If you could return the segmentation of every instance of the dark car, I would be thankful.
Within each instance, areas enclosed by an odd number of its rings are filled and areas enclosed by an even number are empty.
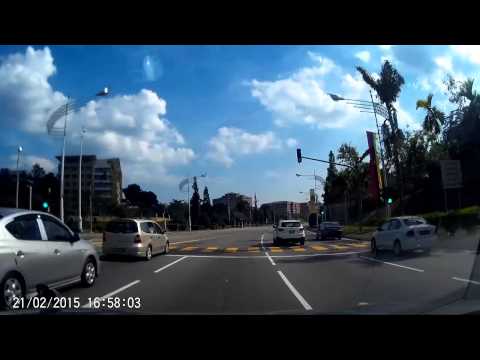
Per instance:
[[[341,225],[337,222],[322,222],[319,226],[317,232],[317,240],[322,239],[320,240],[324,240],[328,238],[336,238],[341,239],[343,234],[343,230]]]

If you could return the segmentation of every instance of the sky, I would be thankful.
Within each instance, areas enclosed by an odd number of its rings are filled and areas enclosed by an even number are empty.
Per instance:
[[[333,93],[352,99],[369,99],[369,89],[354,67],[362,66],[376,76],[384,60],[389,59],[406,80],[396,105],[400,127],[406,130],[419,129],[425,113],[415,108],[416,101],[433,94],[433,103],[446,112],[451,109],[443,82],[447,73],[459,80],[480,78],[480,46],[333,45],[323,46],[118,46],[61,46],[36,45],[32,46],[0,46],[0,167],[15,168],[17,146],[23,147],[22,168],[29,170],[35,162],[49,171],[57,172],[55,156],[61,153],[62,139],[47,135],[46,123],[51,113],[69,98],[75,99],[75,111],[68,117],[66,154],[79,154],[81,128],[86,127],[84,154],[120,158],[123,174],[123,186],[137,182],[143,189],[154,191],[161,202],[186,198],[177,185],[187,176],[208,174],[198,181],[201,192],[206,185],[212,199],[229,192],[238,192],[252,197],[256,193],[259,204],[278,200],[305,201],[314,179],[308,177],[296,178],[295,173],[326,175],[327,165],[306,160],[297,164],[295,148],[300,147],[305,156],[327,159],[330,150],[336,151],[343,142],[352,143],[362,154],[367,148],[366,130],[377,130],[372,114],[362,113],[345,102],[334,102],[327,93]],[[107,97],[94,96],[105,87],[111,89]]]

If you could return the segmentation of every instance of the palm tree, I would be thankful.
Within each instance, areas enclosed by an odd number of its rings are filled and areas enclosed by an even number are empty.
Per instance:
[[[421,108],[427,111],[423,124],[423,129],[425,133],[426,133],[430,140],[435,140],[441,130],[441,128],[445,121],[445,117],[444,113],[434,106],[432,106],[432,101],[433,95],[429,94],[426,100],[418,100],[416,104],[416,109]]]
[[[376,92],[379,99],[386,106],[388,113],[388,122],[390,126],[390,130],[382,128],[384,134],[388,134],[388,138],[384,138],[385,143],[390,145],[392,150],[390,153],[393,158],[396,170],[397,180],[400,190],[400,208],[403,214],[403,205],[402,201],[403,195],[403,184],[402,171],[399,159],[399,149],[403,138],[403,134],[399,128],[396,115],[396,111],[393,104],[397,99],[401,91],[401,88],[404,83],[404,79],[392,65],[388,60],[383,63],[379,78],[375,79],[367,70],[359,66],[356,68],[361,74],[365,82]]]

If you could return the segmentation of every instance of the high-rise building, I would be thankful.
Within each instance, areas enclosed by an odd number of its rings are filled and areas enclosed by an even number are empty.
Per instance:
[[[118,205],[121,203],[122,195],[122,174],[120,162],[119,158],[105,159],[99,159],[94,155],[82,155],[82,177],[81,181],[82,185],[82,215],[85,216],[90,213],[90,206],[92,206],[92,211],[95,216],[106,209],[106,207]],[[65,156],[64,193],[64,209],[66,217],[78,216],[78,198],[79,156]],[[61,170],[61,156],[57,156],[59,162],[59,174]]]
[[[274,202],[262,204],[262,208],[266,210],[267,216],[272,219],[275,218],[275,221],[282,219],[297,219],[304,218],[306,204],[288,201],[278,201]]]

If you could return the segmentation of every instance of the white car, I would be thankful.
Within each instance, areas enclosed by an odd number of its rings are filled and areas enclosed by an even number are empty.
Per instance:
[[[273,234],[273,241],[275,246],[281,242],[292,241],[298,242],[303,246],[305,242],[305,231],[303,226],[301,222],[297,220],[280,220],[278,225],[273,225],[274,229]]]
[[[122,255],[138,257],[142,257],[146,260],[150,260],[154,254],[161,253],[167,254],[169,250],[169,241],[164,229],[157,223],[149,220],[141,219],[120,219],[109,222],[103,235],[103,256],[116,255]]]
[[[426,220],[420,217],[407,216],[403,216],[390,219],[380,226],[374,233],[371,240],[371,248],[373,253],[379,250],[393,250],[396,256],[400,255],[402,251],[422,249],[428,252],[431,248],[437,236],[435,226],[427,224]]]

